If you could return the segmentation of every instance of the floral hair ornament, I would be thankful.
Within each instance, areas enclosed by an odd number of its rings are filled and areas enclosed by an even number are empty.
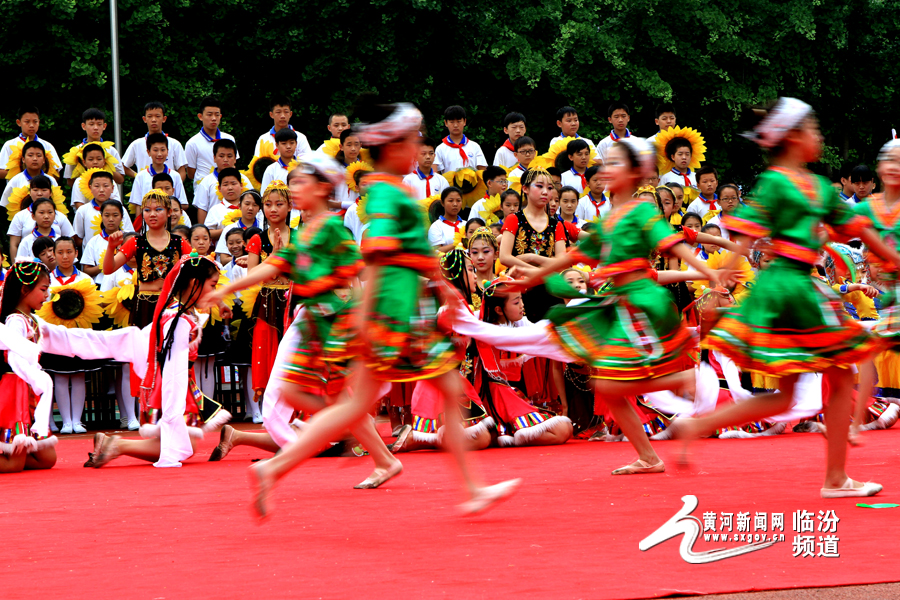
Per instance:
[[[304,157],[297,167],[302,173],[310,175],[317,175],[323,178],[330,183],[335,188],[339,188],[342,184],[346,184],[346,170],[333,158],[322,153],[312,153]]]
[[[423,117],[420,111],[413,105],[409,103],[398,103],[393,105],[394,110],[387,118],[379,122],[368,124],[364,123],[354,124],[353,130],[358,131],[362,145],[370,147],[381,146],[396,141],[421,128]]]
[[[803,120],[813,112],[810,105],[798,99],[783,96],[769,112],[751,132],[745,132],[742,136],[756,143],[764,148],[773,148],[781,142],[789,131],[796,128]]]
[[[478,227],[473,233],[469,241],[469,248],[477,240],[483,240],[496,249],[498,249],[498,243],[496,237],[490,228],[482,226],[484,227]]]
[[[897,148],[900,148],[900,139],[895,137],[889,141],[880,149],[877,160],[880,161],[887,159],[888,156],[891,151]]]
[[[633,153],[637,157],[639,169],[643,178],[649,178],[656,175],[656,154],[652,145],[643,138],[633,136],[620,139],[617,143],[626,145]]]

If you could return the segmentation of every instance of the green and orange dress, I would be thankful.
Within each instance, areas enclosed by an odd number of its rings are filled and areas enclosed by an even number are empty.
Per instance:
[[[401,382],[433,378],[456,368],[460,362],[449,337],[437,329],[437,313],[440,306],[436,291],[441,276],[436,256],[428,241],[424,214],[399,177],[383,174],[368,176],[369,188],[366,212],[369,226],[362,243],[362,251],[366,262],[379,268],[378,278],[366,284],[371,287],[373,301],[369,314],[365,315],[368,363],[374,377],[382,381]]]
[[[670,291],[656,283],[649,258],[655,251],[665,252],[684,239],[665,220],[655,205],[642,199],[634,199],[612,210],[575,250],[577,262],[603,265],[598,276],[605,278],[636,272],[647,275],[621,286],[610,285],[595,296],[577,295],[558,275],[547,279],[548,290],[562,297],[582,297],[587,299],[577,306],[551,308],[548,315],[556,341],[570,354],[591,366],[593,378],[620,380],[655,378],[683,371],[689,364],[685,358],[695,342],[683,323]]]
[[[868,259],[870,263],[877,261],[879,274],[877,284],[883,293],[879,296],[881,307],[879,311],[880,319],[873,330],[888,343],[890,351],[900,352],[900,278],[894,265],[882,261],[870,253]],[[884,199],[883,194],[876,194],[864,202],[860,202],[853,207],[854,212],[866,219],[867,223],[877,232],[884,242],[896,250],[900,250],[900,201],[892,209]]]
[[[742,369],[780,375],[822,371],[833,366],[847,368],[878,351],[879,341],[850,318],[843,309],[842,300],[826,283],[810,276],[810,271],[817,262],[826,237],[824,225],[828,225],[840,236],[857,237],[867,220],[853,213],[825,178],[774,167],[761,175],[753,194],[753,202],[740,206],[734,214],[723,217],[723,225],[731,232],[757,238],[772,237],[772,252],[777,255],[770,267],[759,273],[756,283],[741,305],[729,308],[711,331],[708,340],[710,348],[722,351]]]
[[[283,365],[281,379],[299,386],[306,392],[318,395],[333,395],[340,391],[346,378],[348,364],[358,350],[358,338],[352,324],[356,301],[351,297],[342,298],[335,292],[347,289],[364,266],[358,249],[348,229],[344,227],[342,218],[334,213],[326,212],[318,215],[301,228],[293,231],[291,243],[276,252],[268,261],[292,279],[292,297],[305,307],[305,317],[298,322],[301,333],[300,343],[294,350],[291,360]]]

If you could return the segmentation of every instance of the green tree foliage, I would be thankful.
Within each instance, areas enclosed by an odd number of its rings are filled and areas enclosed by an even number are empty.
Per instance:
[[[897,3],[874,0],[531,0],[502,4],[481,0],[372,0],[363,3],[344,0],[119,0],[123,138],[127,142],[145,132],[140,111],[146,100],[159,99],[171,106],[167,131],[185,141],[198,130],[197,103],[204,94],[219,94],[225,105],[224,129],[236,135],[242,156],[249,159],[256,137],[269,126],[267,101],[279,93],[293,98],[295,127],[307,134],[313,147],[326,137],[325,121],[329,112],[349,109],[357,93],[375,90],[387,100],[411,100],[423,108],[432,131],[439,134],[443,107],[458,103],[469,109],[469,135],[483,144],[489,156],[502,141],[501,119],[510,109],[526,113],[530,132],[542,147],[556,133],[555,110],[564,103],[579,107],[583,134],[596,139],[608,134],[606,106],[617,98],[632,105],[632,130],[641,136],[654,134],[653,106],[662,99],[677,103],[679,124],[696,127],[708,138],[708,159],[730,178],[748,184],[762,164],[759,152],[736,135],[750,124],[741,116],[747,106],[785,94],[800,97],[818,109],[826,137],[825,166],[869,160],[890,134],[894,110],[893,71],[898,23]],[[0,27],[7,85],[0,107],[0,130],[7,138],[16,133],[14,109],[25,102],[37,102],[44,114],[43,131],[61,151],[81,138],[79,113],[91,105],[111,111],[109,5],[98,0],[7,0]]]

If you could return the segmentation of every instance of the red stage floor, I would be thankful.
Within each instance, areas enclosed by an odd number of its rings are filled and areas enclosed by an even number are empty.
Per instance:
[[[672,467],[663,475],[611,477],[609,470],[634,459],[629,444],[571,442],[562,447],[488,450],[472,457],[489,482],[519,476],[526,480],[517,497],[478,518],[463,519],[453,509],[462,498],[448,457],[432,452],[402,455],[407,471],[386,489],[363,491],[350,489],[371,471],[368,459],[316,458],[288,477],[276,491],[272,517],[261,526],[250,516],[246,472],[250,458],[265,456],[260,450],[237,449],[221,463],[204,463],[216,440],[205,440],[200,454],[180,469],[159,470],[132,459],[121,459],[98,471],[81,468],[91,444],[89,438],[61,440],[59,465],[50,471],[0,476],[3,491],[2,520],[7,536],[1,571],[5,598],[43,597],[188,598],[484,598],[635,598],[900,581],[895,564],[900,509],[857,509],[855,500],[824,501],[818,497],[825,441],[814,434],[787,434],[774,439],[702,441],[694,449],[695,467],[683,472],[674,467],[675,442],[657,444]],[[733,513],[733,534],[738,532],[739,513],[749,513],[751,534],[757,512],[768,513],[768,535],[772,535],[771,513],[784,513],[784,542],[709,564],[689,564],[679,556],[680,535],[642,553],[638,544],[682,508],[684,495],[696,495],[700,504],[693,513],[702,529],[704,512],[715,512],[718,532],[722,513]],[[869,502],[900,502],[900,429],[867,433],[865,446],[851,450],[851,475],[884,483],[886,491]],[[814,542],[819,541],[818,510],[835,510],[839,558],[793,557],[794,511],[812,512]],[[703,542],[702,535],[692,551],[741,547],[745,542]]]

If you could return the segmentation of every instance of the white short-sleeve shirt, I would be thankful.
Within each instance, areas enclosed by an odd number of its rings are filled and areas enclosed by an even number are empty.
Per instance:
[[[139,172],[135,178],[129,200],[130,204],[141,205],[144,195],[152,189],[152,182],[153,178],[157,173],[151,166],[146,169]],[[183,184],[179,175],[175,173],[166,165],[163,172],[172,176],[174,191],[174,196],[178,199],[180,204],[185,205],[188,203],[187,196]]]
[[[194,180],[194,185],[198,185],[205,176],[212,172],[215,165],[213,155],[213,147],[216,140],[224,138],[234,141],[235,139],[232,135],[218,130],[216,139],[210,137],[201,129],[199,132],[189,139],[185,148],[185,155],[187,167],[195,169]],[[239,152],[236,158],[240,158]]]
[[[199,185],[195,185],[194,190],[193,206],[199,210],[209,211],[209,209],[221,200],[218,196],[218,172],[216,168],[214,171],[202,179]],[[241,174],[242,189],[253,189],[249,180],[245,175]]]
[[[672,169],[668,172],[661,175],[660,178],[660,185],[665,185],[668,183],[677,183],[684,187],[686,186],[685,175]],[[689,183],[686,187],[697,188],[695,172],[688,168],[687,175],[687,180]]]
[[[115,287],[119,287],[124,284],[133,282],[134,270],[126,264],[110,275],[103,276],[102,283],[100,283],[100,291],[103,292],[107,291]]]
[[[16,213],[9,225],[8,235],[21,237],[32,231],[36,226],[30,205],[29,207]],[[74,229],[65,214],[57,210],[53,225],[53,227],[59,230],[61,235],[70,237],[74,235]]]
[[[289,125],[289,126],[297,135],[297,144],[293,158],[299,158],[312,152],[311,147],[306,136]],[[278,155],[277,145],[275,138],[275,132],[274,127],[260,136],[256,143],[254,151],[254,156],[259,156],[261,142],[265,141],[269,142],[273,145],[275,154]]]
[[[81,189],[80,184],[77,180],[72,187],[72,191],[71,202],[73,206],[78,205],[82,205],[88,202]],[[117,185],[113,185],[113,190],[109,199],[122,201],[119,195],[119,189]]]
[[[718,202],[713,203],[714,208],[711,209],[709,203],[698,197],[689,204],[686,212],[692,212],[698,214],[702,219],[710,210],[721,210],[721,207]]]
[[[476,169],[481,166],[486,167],[487,162],[480,145],[464,136],[462,140],[462,148],[452,148],[442,141],[435,150],[435,165],[443,172],[456,171],[465,167]],[[465,153],[466,158],[464,160],[460,150]]]
[[[17,251],[16,262],[20,262],[33,260],[34,256],[32,246],[37,237],[43,237],[41,236],[36,236],[33,231],[22,238]],[[51,236],[54,240],[60,236],[60,232],[57,228],[52,226],[51,229],[52,231]]]
[[[493,166],[501,166],[505,168],[510,168],[519,163],[513,150],[504,145],[497,149],[493,162]]]
[[[28,175],[27,171],[22,171],[11,178],[6,185],[0,197],[0,206],[6,207],[9,203],[9,198],[14,190],[18,188],[30,185],[31,176]],[[58,184],[54,177],[45,174],[51,182],[51,186],[54,188],[58,187]]]
[[[99,234],[102,227],[102,222],[100,206],[95,206],[94,202],[92,201],[82,205],[75,213],[74,224],[75,234],[82,239],[82,245],[87,244],[91,239]],[[134,231],[132,220],[127,210],[123,211],[122,228],[123,231]]]
[[[406,175],[403,179],[403,183],[414,191],[416,200],[421,200],[441,192],[450,185],[442,175],[438,174],[432,169],[428,178],[417,168],[413,173]]]
[[[428,240],[430,245],[436,248],[442,246],[453,243],[457,232],[465,227],[465,221],[457,220],[454,224],[440,216],[430,227],[428,231]]]
[[[221,201],[209,209],[204,224],[208,229],[213,230],[222,228],[222,222],[227,214],[233,210],[238,210]],[[262,228],[263,212],[259,211],[256,216],[256,226]],[[228,254],[227,248],[221,253]]]
[[[0,167],[5,168],[9,161],[11,150],[13,145],[20,142],[23,144],[27,141],[20,135],[5,142],[0,150]],[[48,141],[36,135],[34,139],[42,144],[45,150],[50,152],[53,159],[57,166],[61,169],[63,164],[54,146]]]
[[[151,166],[152,162],[146,147],[146,139],[149,135],[149,133],[143,137],[135,140],[128,146],[122,162],[124,166],[133,167],[134,171],[138,172]],[[165,164],[173,171],[187,165],[184,147],[182,146],[181,142],[165,134],[168,140],[168,156]]]
[[[216,244],[215,249],[216,254],[231,254],[228,249],[226,240],[229,232],[240,227],[241,231],[247,229],[247,227],[243,227],[241,220],[224,227],[222,232]],[[257,216],[254,226],[261,227],[261,219],[262,211]],[[211,229],[215,229],[219,227],[210,227]]]
[[[284,162],[280,157],[279,160],[268,166],[264,172],[261,182],[260,192],[264,193],[266,189],[273,181],[278,180],[286,183],[288,172],[287,166],[291,161]]]
[[[580,195],[584,190],[583,178],[577,172],[574,168],[571,168],[561,174],[561,182],[563,186],[569,186],[575,188]]]
[[[575,214],[576,218],[583,222],[588,221],[596,220],[606,214],[611,208],[611,204],[605,196],[599,199],[595,199],[591,193],[579,198],[579,203],[576,209]]]

